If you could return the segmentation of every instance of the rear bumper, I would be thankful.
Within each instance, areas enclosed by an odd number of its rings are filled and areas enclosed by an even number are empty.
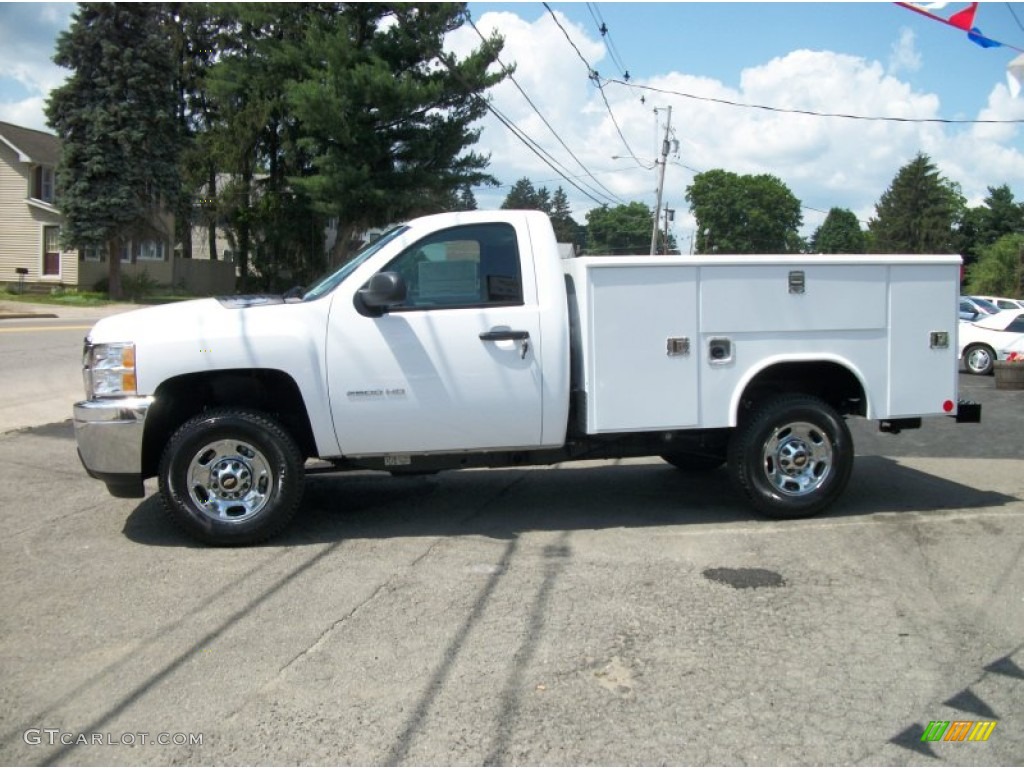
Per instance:
[[[146,419],[153,402],[153,397],[99,399],[77,402],[73,408],[75,433],[80,460],[89,475],[106,483],[109,492],[116,497],[138,498],[144,496],[142,470],[142,446]]]

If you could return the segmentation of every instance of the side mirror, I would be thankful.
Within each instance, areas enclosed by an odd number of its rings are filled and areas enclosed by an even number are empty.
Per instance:
[[[371,315],[380,316],[387,308],[404,303],[407,297],[407,288],[403,277],[398,272],[380,272],[373,275],[364,287],[359,290],[356,295],[357,302]]]

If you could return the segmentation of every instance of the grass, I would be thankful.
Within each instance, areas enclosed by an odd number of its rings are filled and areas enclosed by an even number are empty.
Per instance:
[[[118,303],[133,303],[144,305],[161,304],[189,300],[197,297],[189,295],[173,294],[158,294],[137,297],[134,301],[127,297],[120,301],[111,301],[105,292],[75,291],[65,291],[54,293],[29,293],[19,294],[0,290],[0,301],[5,301],[64,306],[86,307],[103,306]]]
[[[6,301],[67,306],[104,306],[115,302],[110,301],[105,293],[89,292],[66,292],[54,294],[34,293],[17,294],[6,291],[0,293],[0,300]]]

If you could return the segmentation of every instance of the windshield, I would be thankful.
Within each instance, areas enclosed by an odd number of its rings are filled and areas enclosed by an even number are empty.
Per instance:
[[[408,225],[400,225],[384,233],[381,237],[367,245],[351,259],[334,272],[321,279],[303,294],[302,301],[309,301],[317,299],[329,293],[371,256],[408,229]]]

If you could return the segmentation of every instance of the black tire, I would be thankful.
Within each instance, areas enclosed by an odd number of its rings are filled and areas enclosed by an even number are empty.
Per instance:
[[[994,368],[995,354],[994,350],[984,344],[972,344],[965,349],[963,353],[963,358],[966,370],[970,373],[977,375],[988,375],[994,372]]]
[[[725,463],[726,459],[724,455],[705,453],[675,453],[671,454],[662,454],[661,458],[665,461],[681,471],[689,473],[706,472],[717,469]]]
[[[729,447],[729,467],[733,482],[759,512],[772,518],[793,519],[815,515],[835,501],[847,485],[852,470],[854,451],[852,438],[844,419],[829,405],[817,398],[803,395],[784,395],[767,401],[755,410],[750,419],[735,431]]]
[[[208,411],[189,420],[176,431],[163,452],[159,469],[159,487],[165,510],[176,524],[196,540],[215,545],[246,545],[265,541],[283,530],[293,517],[301,500],[304,480],[304,463],[302,455],[293,439],[275,420],[260,412],[223,408]]]

